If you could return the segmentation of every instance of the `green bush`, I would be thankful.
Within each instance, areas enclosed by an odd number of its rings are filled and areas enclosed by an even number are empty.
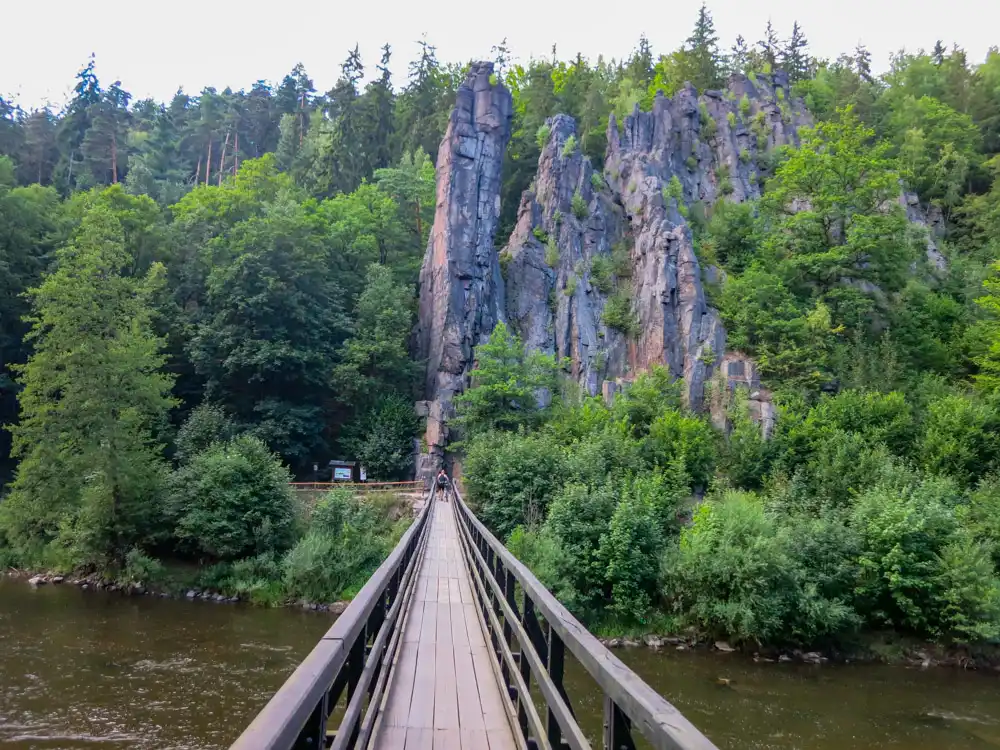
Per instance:
[[[727,112],[727,122],[730,128],[735,128],[737,124],[737,119],[735,113],[730,111],[731,112]]]
[[[235,427],[232,421],[221,406],[208,403],[202,403],[194,409],[178,430],[175,442],[175,457],[180,462],[186,462],[214,443],[230,440],[235,434]]]
[[[699,104],[700,124],[700,133],[702,140],[708,140],[716,135],[717,129],[717,124],[708,111],[707,107],[704,102]]]
[[[614,294],[606,300],[602,316],[602,322],[610,328],[620,331],[631,338],[639,334],[639,323],[632,309],[631,299],[627,291],[623,289]]]
[[[549,235],[545,231],[542,227],[537,226],[532,229],[533,235],[538,241],[544,245],[548,242]]]
[[[603,255],[596,255],[591,259],[590,270],[590,280],[594,287],[603,294],[609,294],[613,290],[614,280],[613,262],[610,257]]]
[[[563,290],[564,295],[571,298],[574,295],[578,285],[578,277],[571,273],[566,280]]]
[[[744,120],[749,117],[751,109],[751,103],[748,96],[745,92],[740,100],[739,105],[739,110]]]
[[[713,472],[717,451],[717,434],[704,419],[674,410],[665,410],[650,425],[643,447],[644,456],[651,465],[666,468],[674,464],[678,459],[682,461],[693,482],[697,485],[705,485]]]
[[[289,598],[282,583],[282,565],[274,553],[269,552],[229,563],[223,563],[204,570],[197,583],[199,587],[222,592],[228,595],[233,595],[255,604],[267,606],[278,606]]]
[[[976,540],[984,544],[991,552],[996,567],[1000,571],[1000,477],[993,475],[983,478],[970,496],[968,504],[958,508],[962,523],[970,532]]]
[[[741,163],[746,164],[750,163],[750,155],[749,151],[745,148],[741,148],[739,155],[739,159]]]
[[[648,622],[650,610],[657,592],[658,574],[657,565],[664,546],[663,533],[656,513],[651,503],[641,494],[627,492],[615,508],[607,532],[602,536],[598,553],[611,589],[610,608],[622,621],[643,624]]]
[[[608,590],[606,583],[607,560],[602,559],[600,548],[601,538],[607,531],[609,520],[613,513],[617,502],[616,494],[607,486],[590,488],[579,484],[567,484],[553,497],[549,513],[544,526],[545,535],[556,544],[562,553],[551,565],[554,582],[558,581],[558,594],[572,611],[586,617],[597,617],[606,605]]]
[[[536,143],[541,151],[546,147],[551,133],[551,129],[549,125],[543,124],[536,130]]]
[[[919,442],[918,451],[921,464],[929,471],[949,474],[966,486],[973,483],[978,478],[1000,468],[1000,412],[990,403],[975,400],[959,395],[949,395],[931,403],[926,417],[924,433]]]
[[[161,562],[147,555],[137,547],[133,547],[126,555],[124,568],[118,578],[119,582],[127,584],[146,585],[159,582],[163,579],[165,569]]]
[[[545,255],[544,260],[549,267],[554,268],[558,265],[560,255],[558,246],[554,238],[550,236],[546,242]]]
[[[697,160],[694,155],[690,155],[685,161],[686,168],[691,172],[695,172],[697,168],[698,164]]]
[[[470,442],[463,466],[463,476],[471,502],[477,506],[480,519],[501,538],[506,538],[516,526],[528,523],[540,523],[545,517],[551,495],[560,488],[553,478],[563,475],[564,454],[550,437],[509,433],[486,433]]]
[[[629,247],[625,242],[618,242],[613,246],[611,255],[613,266],[613,272],[616,278],[630,278],[632,274],[632,268]]]
[[[713,636],[731,638],[739,641],[808,643],[849,630],[857,624],[857,618],[849,606],[840,600],[823,597],[809,582],[793,552],[799,542],[766,513],[760,499],[751,493],[729,492],[715,501],[704,501],[695,512],[692,523],[682,531],[679,545],[668,550],[662,563],[663,593],[681,619]]]
[[[601,175],[597,172],[592,172],[590,179],[592,188],[596,191],[600,191],[604,189],[605,185],[604,180]]]
[[[571,206],[574,216],[581,221],[587,218],[589,210],[586,202],[578,190],[573,195],[571,201]]]
[[[857,609],[874,625],[905,629],[923,636],[965,639],[984,633],[999,634],[1000,613],[995,589],[998,584],[987,549],[959,527],[954,505],[957,500],[953,486],[938,479],[923,479],[902,484],[883,483],[865,492],[858,500],[851,520],[863,539],[859,560],[861,571],[857,591]]]
[[[561,154],[563,158],[567,158],[573,155],[576,149],[577,144],[575,136],[571,134],[567,139],[564,144]]]
[[[176,520],[175,536],[191,551],[219,560],[230,560],[272,551],[283,551],[293,544],[295,521],[294,502],[289,484],[291,476],[278,458],[257,438],[244,436],[226,443],[216,443],[195,456],[171,476],[171,514]]]

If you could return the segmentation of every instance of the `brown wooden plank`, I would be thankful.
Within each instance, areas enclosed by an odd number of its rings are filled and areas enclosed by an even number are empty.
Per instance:
[[[453,647],[450,639],[447,641],[439,641],[435,645],[435,656],[434,725],[435,729],[459,729],[458,696]]]
[[[463,606],[461,603],[449,603],[449,615],[451,627],[451,639],[457,650],[461,648],[468,650],[469,646],[469,639]]]
[[[505,709],[502,703],[499,687],[489,660],[494,657],[484,648],[474,649],[472,651],[472,656],[482,709],[484,724],[488,732],[501,731],[510,731]]]
[[[450,604],[438,602],[436,606],[437,608],[436,612],[437,628],[435,642],[439,644],[447,644],[448,648],[452,648],[454,639],[453,639]]]
[[[419,641],[419,636],[421,631],[424,606],[424,602],[411,600],[409,604],[406,622],[404,623],[403,643],[414,642]]]
[[[449,729],[435,729],[434,733],[433,750],[461,750],[461,736],[460,731],[457,727]]]
[[[437,603],[432,601],[423,602],[423,613],[419,640],[422,644],[426,643],[433,644],[436,638],[437,624]]]
[[[398,726],[385,726],[383,725],[375,739],[375,745],[381,750],[405,750],[405,744],[407,728]]]
[[[417,646],[417,658],[413,692],[407,723],[408,727],[432,729],[434,725],[435,682],[436,678],[435,661],[435,647],[433,643],[420,642]],[[406,745],[409,747],[409,732]]]
[[[505,731],[498,730],[486,732],[489,744],[489,750],[517,750],[521,746],[516,742],[508,723]]]
[[[461,750],[490,750],[489,740],[485,729],[467,729],[463,728],[460,730],[461,744]],[[510,747],[513,748],[513,742]]]
[[[433,738],[434,734],[433,729],[427,728],[411,728],[407,728],[405,750],[433,750]]]
[[[417,663],[417,643],[404,643],[392,674],[388,692],[387,702],[384,714],[383,724],[389,726],[406,726],[408,721],[410,706],[412,699]]]
[[[454,655],[456,679],[458,694],[459,722],[463,730],[485,730],[482,705],[480,701],[479,691],[471,651],[467,647],[456,647]]]

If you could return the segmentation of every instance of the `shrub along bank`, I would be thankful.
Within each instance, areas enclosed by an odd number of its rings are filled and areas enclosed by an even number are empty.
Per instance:
[[[677,388],[662,369],[641,376],[609,408],[599,399],[567,395],[542,410],[510,384],[539,384],[537,361],[529,374],[512,337],[500,330],[480,355],[473,390],[458,401],[467,435],[463,468],[469,497],[483,519],[576,616],[598,632],[608,634],[695,631],[699,636],[752,646],[848,647],[875,630],[952,645],[995,643],[1000,635],[1000,462],[995,426],[1000,423],[1000,401],[958,391],[930,378],[907,392],[851,389],[807,403],[786,401],[773,439],[765,442],[740,402],[732,407],[732,433],[726,438],[701,417],[681,410]]]

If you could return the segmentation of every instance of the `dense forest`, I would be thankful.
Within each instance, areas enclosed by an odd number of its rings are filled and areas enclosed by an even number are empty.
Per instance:
[[[576,118],[579,147],[598,170],[604,165],[609,115],[617,120],[690,82],[700,90],[724,88],[729,74],[764,75],[781,68],[816,123],[795,147],[772,153],[761,200],[685,208],[699,259],[721,271],[709,294],[726,327],[730,347],[753,357],[780,413],[768,440],[737,397],[725,431],[681,407],[678,386],[660,369],[643,374],[613,403],[585,397],[561,381],[559,363],[530,352],[502,325],[479,350],[471,388],[458,399],[466,486],[483,517],[580,617],[609,631],[686,627],[747,642],[836,643],[864,630],[885,629],[965,644],[1000,638],[1000,74],[1000,51],[973,62],[957,46],[898,53],[880,76],[863,46],[834,60],[815,60],[797,22],[723,49],[704,6],[685,45],[658,56],[643,37],[626,60],[538,59],[516,65],[502,42],[492,52],[497,77],[514,95],[514,126],[504,165],[499,247],[513,228],[520,197],[534,177],[549,117],[562,112]],[[220,563],[212,574],[236,589],[323,599],[350,589],[400,529],[340,495],[321,503],[308,529],[297,517],[285,483],[338,456],[359,457],[378,479],[410,474],[421,366],[410,357],[417,275],[435,210],[434,161],[465,66],[441,64],[426,41],[401,90],[393,89],[389,47],[368,76],[357,49],[348,53],[336,86],[319,94],[300,65],[279,83],[136,102],[118,83],[102,84],[86,63],[65,109],[26,112],[0,98],[0,418],[10,432],[0,434],[0,563],[25,567],[121,569],[138,578],[169,557]],[[915,192],[934,223],[943,266],[930,270],[920,261],[927,236],[887,205],[902,185]],[[304,591],[319,570],[337,571],[316,590]],[[539,387],[557,396],[536,401]]]

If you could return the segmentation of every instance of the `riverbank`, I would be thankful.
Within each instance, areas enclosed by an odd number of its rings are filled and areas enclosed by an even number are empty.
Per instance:
[[[128,596],[148,596],[161,598],[211,602],[217,604],[249,603],[256,606],[297,608],[302,610],[339,615],[346,609],[351,600],[341,600],[329,603],[290,599],[283,601],[271,599],[263,601],[231,589],[197,586],[198,574],[204,575],[208,569],[196,569],[199,574],[165,573],[162,580],[155,583],[140,583],[118,580],[95,573],[83,575],[66,575],[57,573],[9,569],[3,572],[7,577],[21,581],[26,585],[34,587],[45,586],[72,586],[84,591],[100,591]]]
[[[859,634],[855,643],[816,650],[759,646],[733,646],[727,641],[702,638],[692,633],[681,635],[663,635],[649,634],[638,637],[621,637],[599,638],[602,644],[612,650],[645,648],[654,651],[710,651],[723,654],[736,654],[751,658],[758,663],[852,664],[880,664],[929,668],[938,666],[977,670],[1000,675],[1000,644],[948,645],[917,639],[889,632]]]

